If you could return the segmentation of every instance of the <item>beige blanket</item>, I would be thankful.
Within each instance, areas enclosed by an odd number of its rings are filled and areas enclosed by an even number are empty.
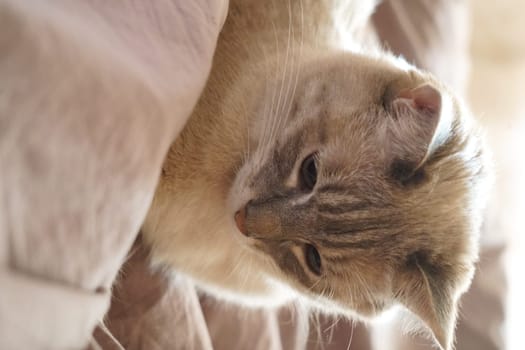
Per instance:
[[[102,318],[109,304],[111,285],[139,229],[153,194],[163,158],[170,144],[185,123],[203,87],[210,68],[217,36],[226,15],[227,0],[115,0],[0,0],[0,349],[68,349],[85,347],[91,339],[92,330]]]

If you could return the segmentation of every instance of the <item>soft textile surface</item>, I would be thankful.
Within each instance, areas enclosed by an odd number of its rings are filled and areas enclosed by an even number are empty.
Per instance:
[[[218,33],[226,16],[227,0],[122,0],[116,1],[0,0],[0,349],[63,349],[82,348],[89,342],[93,328],[102,318],[109,304],[109,289],[139,229],[153,194],[163,158],[170,144],[185,123],[202,89],[209,71]]]

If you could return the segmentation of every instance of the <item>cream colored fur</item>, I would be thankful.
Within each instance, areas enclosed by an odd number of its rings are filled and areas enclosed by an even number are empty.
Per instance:
[[[468,288],[474,269],[487,170],[483,147],[467,110],[439,81],[387,53],[347,52],[347,35],[355,35],[365,22],[357,17],[345,21],[333,16],[342,1],[231,1],[229,15],[217,47],[214,67],[204,93],[183,133],[174,143],[164,163],[161,180],[143,230],[147,242],[152,245],[153,263],[191,277],[204,289],[222,297],[248,305],[276,305],[299,295],[327,310],[336,310],[365,317],[374,316],[399,302],[416,315],[431,329],[439,345],[448,350],[452,344],[458,297]],[[317,151],[321,170],[319,185],[309,194],[300,191],[296,174],[303,158]],[[319,277],[308,268],[303,247],[305,243],[316,245],[322,257],[324,272]],[[368,204],[367,210],[342,212],[323,224],[315,205],[329,207],[334,212],[354,204],[359,198]],[[236,212],[251,205],[246,221],[247,232],[241,235],[233,219]],[[323,186],[337,188],[334,194],[323,193]],[[365,3],[347,2],[358,10]],[[282,166],[287,166],[286,175],[279,174]],[[332,229],[336,234],[324,237]]]

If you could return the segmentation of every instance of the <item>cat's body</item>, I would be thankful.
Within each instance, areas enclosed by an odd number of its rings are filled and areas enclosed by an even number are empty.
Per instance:
[[[470,282],[477,253],[476,239],[478,231],[481,201],[474,197],[481,191],[485,172],[480,144],[464,109],[439,82],[386,54],[363,55],[343,51],[345,28],[350,35],[362,26],[371,9],[370,1],[315,0],[267,1],[233,0],[218,46],[209,83],[188,124],[169,152],[159,186],[143,230],[146,240],[152,245],[153,261],[190,276],[205,289],[244,303],[279,303],[297,293],[328,307],[355,311],[361,315],[374,315],[396,302],[403,304],[428,325],[444,349],[450,346],[458,299]],[[340,10],[363,15],[341,17]]]

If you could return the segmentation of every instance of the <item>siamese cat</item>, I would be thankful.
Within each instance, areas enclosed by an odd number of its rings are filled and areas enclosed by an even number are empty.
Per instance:
[[[373,8],[373,1],[329,0],[288,0],[284,1],[230,0],[229,14],[218,42],[209,82],[185,129],[173,144],[166,159],[154,201],[142,230],[146,241],[151,246],[153,262],[190,277],[204,290],[245,305],[276,305],[299,295],[324,310],[370,318],[395,305],[403,305],[427,326],[442,349],[452,348],[458,299],[469,287],[478,253],[478,239],[488,168],[482,140],[464,104],[434,77],[381,50],[348,49],[349,38],[357,38]]]

